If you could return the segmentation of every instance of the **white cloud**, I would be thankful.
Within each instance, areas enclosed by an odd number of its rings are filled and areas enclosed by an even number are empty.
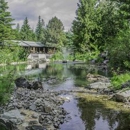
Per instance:
[[[40,15],[44,20],[46,24],[47,24],[50,19],[55,16],[57,16],[63,23],[65,27],[65,29],[69,29],[73,20],[74,20],[75,14],[75,12],[77,8],[77,4],[78,0],[7,0],[9,6],[9,10],[11,11],[12,16],[15,20],[15,23],[20,23],[21,26],[25,17],[28,17],[29,22],[31,26],[31,27],[35,28],[36,25],[38,20],[38,16]]]

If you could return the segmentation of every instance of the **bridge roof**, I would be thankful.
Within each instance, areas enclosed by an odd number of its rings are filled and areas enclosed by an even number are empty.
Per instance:
[[[29,47],[55,47],[56,49],[56,44],[50,43],[42,44],[41,42],[29,41],[15,40],[5,40],[4,44],[1,45],[5,45],[9,46],[7,45],[11,46],[15,46],[16,45],[16,46]],[[11,42],[14,43],[16,44],[12,44],[11,44]]]
[[[14,40],[12,41],[16,43],[20,46],[29,47],[44,47],[45,45],[39,42],[29,41],[20,41]]]

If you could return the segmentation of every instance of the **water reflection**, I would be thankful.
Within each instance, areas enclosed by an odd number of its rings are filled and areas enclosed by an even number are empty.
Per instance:
[[[85,98],[80,98],[79,100],[78,107],[79,107],[82,114],[81,113],[81,117],[85,124],[86,130],[129,130],[130,128],[130,121],[129,112],[116,110],[116,103],[112,105],[115,106],[115,108],[111,108],[108,106],[113,104],[111,103],[113,102],[107,101],[108,102],[99,100],[98,99],[93,97],[94,96],[88,96]],[[119,109],[119,106],[118,107]]]
[[[43,62],[45,63],[31,63],[26,66],[25,69],[28,70],[39,68],[39,69],[43,68],[41,69],[46,69],[46,65],[47,67],[48,63]]]
[[[123,111],[118,111],[114,108],[108,107],[112,105],[110,105],[110,101],[106,101],[91,97],[83,97],[78,100],[73,99],[68,102],[66,102],[63,106],[70,114],[73,118],[61,126],[61,130],[129,130],[130,128],[130,119],[129,112]],[[30,64],[26,66],[15,66],[15,70],[17,70],[17,75],[22,76],[20,75],[24,76],[30,80],[31,79],[38,79],[42,81],[43,81],[43,86],[47,88],[48,89],[52,89],[52,85],[54,90],[70,90],[77,89],[77,87],[86,87],[88,83],[86,77],[87,73],[99,73],[99,72],[96,67],[87,65],[85,64],[50,64],[43,63],[39,64]],[[1,75],[9,74],[10,70],[14,69],[10,66],[0,70]],[[0,126],[0,130],[5,130],[4,128]],[[1,87],[2,82],[0,80],[0,89]],[[118,109],[121,106],[117,106]],[[11,77],[15,77],[13,76],[11,75]],[[116,104],[113,105],[116,106]]]
[[[0,130],[7,130],[4,126],[0,124]]]

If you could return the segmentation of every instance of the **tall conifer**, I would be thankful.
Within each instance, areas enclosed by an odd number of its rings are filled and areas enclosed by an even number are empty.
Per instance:
[[[0,42],[4,42],[2,41],[7,40],[14,39],[14,36],[12,34],[12,26],[11,28],[12,24],[13,19],[11,18],[11,14],[8,10],[9,6],[8,8],[8,3],[4,1],[6,0],[0,0]]]

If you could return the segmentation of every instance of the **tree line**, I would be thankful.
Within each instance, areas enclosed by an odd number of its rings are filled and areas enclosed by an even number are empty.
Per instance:
[[[23,22],[23,26],[22,24],[21,28],[19,24],[16,25],[16,29],[13,29],[12,27],[14,19],[12,18],[11,14],[8,10],[8,3],[4,0],[0,0],[0,42],[3,42],[5,40],[20,40],[33,41],[37,41],[41,42],[45,44],[45,43],[58,44],[63,44],[64,40],[65,40],[64,27],[62,21],[56,17],[56,16],[50,19],[47,25],[45,25],[45,23],[41,16],[38,17],[38,21],[37,24],[36,29],[32,29],[30,25],[29,26],[29,21],[27,17],[25,19]]]
[[[129,0],[125,1],[121,0],[98,0],[100,1],[94,0],[79,0],[79,2],[77,5],[78,7],[76,11],[76,17],[72,25],[72,42],[71,46],[73,46],[74,50],[74,52],[78,54],[79,55],[83,55],[83,53],[85,57],[90,51],[92,53],[96,51],[99,52],[108,51],[109,55],[109,57],[110,65],[115,68],[130,68],[130,16],[130,2]]]
[[[15,30],[14,28],[15,39],[17,40],[32,41],[38,41],[44,43],[59,44],[59,43],[63,44],[65,37],[64,28],[63,24],[60,19],[59,20],[56,16],[49,20],[48,24],[46,26],[44,20],[39,15],[37,25],[35,30],[30,27],[28,18],[26,17],[20,29],[20,27],[18,23]]]
[[[130,2],[121,0],[80,0],[77,4],[78,7],[76,11],[76,17],[73,22],[70,30],[66,34],[64,31],[64,27],[62,22],[56,16],[49,20],[46,26],[43,19],[39,15],[37,25],[35,30],[30,27],[28,18],[26,17],[21,28],[18,23],[16,29],[12,29],[13,21],[14,20],[11,16],[10,12],[8,10],[8,3],[4,0],[0,0],[0,42],[2,42],[5,40],[14,40],[12,39],[20,40],[39,41],[46,44],[48,43],[53,44],[57,43],[57,47],[63,45],[67,47],[72,50],[73,55],[73,59],[83,59],[87,60],[96,59],[99,54],[104,51],[108,51],[109,55],[109,60],[112,67],[117,68],[130,68],[130,40],[129,35],[130,37]]]

